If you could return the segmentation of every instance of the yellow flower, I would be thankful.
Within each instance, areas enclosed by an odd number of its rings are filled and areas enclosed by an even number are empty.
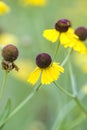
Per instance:
[[[75,43],[73,47],[73,49],[83,54],[87,54],[87,49],[83,41],[85,41],[87,38],[87,29],[85,27],[81,26],[75,29],[75,33],[78,37],[78,39],[75,39],[74,43]]]
[[[22,4],[25,5],[38,6],[42,6],[46,5],[46,0],[22,0]]]
[[[82,54],[87,54],[87,49],[84,43],[85,42],[80,41],[82,40],[76,39],[74,41],[73,47],[72,45],[73,50],[74,50]]]
[[[0,15],[4,14],[5,13],[10,11],[10,7],[9,9],[8,4],[7,6],[4,2],[0,1]]]
[[[41,83],[44,84],[49,84],[54,81],[58,79],[61,72],[63,73],[64,71],[64,67],[63,69],[60,65],[59,67],[59,63],[53,62],[52,61],[51,57],[46,53],[43,53],[39,54],[36,58],[36,63],[38,67],[36,67],[36,69],[29,75],[28,82],[32,84],[33,85],[37,82],[40,77],[41,77]]]
[[[80,40],[78,35],[73,32],[75,31],[71,28],[71,24],[69,20],[65,19],[62,19],[58,21],[55,25],[55,29],[50,29],[44,30],[43,35],[43,37],[50,41],[54,43],[55,42],[59,39],[60,43],[66,48],[70,47],[74,48],[72,49],[81,53],[87,54],[87,50],[86,47],[82,41]]]

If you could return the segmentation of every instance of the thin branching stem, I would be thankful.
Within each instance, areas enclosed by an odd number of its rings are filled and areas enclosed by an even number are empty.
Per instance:
[[[30,100],[35,94],[39,89],[41,86],[41,84],[35,88],[33,92],[26,97],[16,108],[12,111],[4,121],[4,122],[0,124],[0,127],[3,125],[15,115],[29,100],[30,102]]]
[[[1,88],[0,95],[0,99],[2,99],[2,98],[6,84],[7,80],[8,71],[6,69],[3,81]]]

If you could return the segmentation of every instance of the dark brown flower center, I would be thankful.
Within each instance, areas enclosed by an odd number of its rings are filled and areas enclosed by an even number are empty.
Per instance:
[[[65,19],[61,19],[58,21],[57,22],[55,25],[55,29],[60,32],[66,32],[71,25],[71,22],[69,20]]]
[[[52,60],[50,55],[46,53],[43,53],[39,54],[36,58],[36,63],[38,67],[42,68],[46,68],[51,64]]]
[[[82,41],[86,40],[87,36],[87,29],[84,27],[79,27],[75,30],[75,34],[79,37],[79,39]]]
[[[18,49],[16,48],[17,47],[11,44],[10,44],[6,46],[2,49],[2,56],[4,59],[5,60],[11,62],[15,61],[17,59],[18,55]]]

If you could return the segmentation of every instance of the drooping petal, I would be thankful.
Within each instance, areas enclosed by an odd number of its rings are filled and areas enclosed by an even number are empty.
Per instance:
[[[41,81],[42,84],[50,84],[51,83],[51,79],[49,71],[49,67],[47,68],[42,70]]]
[[[85,42],[79,41],[81,40],[76,40],[74,46],[73,45],[73,50],[74,50],[82,54],[87,54],[87,49],[84,43]]]
[[[66,33],[61,33],[60,37],[60,41],[61,43],[65,48],[72,47],[73,49],[74,50],[82,54],[87,54],[87,50],[85,45],[83,41],[82,43],[81,39],[80,41],[78,36],[74,34],[74,30],[70,28]]]
[[[38,66],[30,75],[28,79],[28,82],[32,84],[33,85],[36,83],[40,76],[41,70]]]
[[[49,84],[54,81],[58,79],[61,72],[63,73],[64,71],[63,67],[59,66],[57,62],[56,64],[55,62],[51,64],[52,65],[47,68],[42,70],[41,83],[44,84]]]
[[[55,29],[47,29],[49,30],[45,30],[43,33],[43,37],[50,41],[54,43],[55,42],[56,42],[59,36],[59,32]]]
[[[61,72],[63,73],[64,72],[64,68],[59,65],[59,64],[54,62],[51,68],[51,72],[53,72],[55,73],[52,73],[53,79],[56,80],[58,79]]]
[[[4,2],[0,1],[0,15],[5,14],[3,13],[9,12],[10,8],[9,9],[8,4],[7,6]]]
[[[61,33],[60,37],[60,41],[62,45],[66,48],[71,47],[73,47],[75,43],[75,40],[79,38],[74,34],[74,30],[70,28],[69,28],[67,32],[63,33]]]

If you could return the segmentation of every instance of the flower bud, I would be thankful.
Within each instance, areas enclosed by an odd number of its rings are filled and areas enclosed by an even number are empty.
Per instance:
[[[84,27],[79,27],[75,30],[75,34],[79,37],[79,39],[82,41],[86,40],[87,36],[87,29]]]
[[[46,68],[51,64],[52,60],[50,55],[46,53],[43,53],[39,54],[36,58],[36,63],[38,67],[42,68]]]
[[[10,44],[6,46],[2,49],[2,56],[4,59],[5,60],[11,62],[15,61],[17,59],[19,51],[18,53],[18,51],[17,47],[11,44]]]
[[[71,25],[71,22],[69,20],[65,19],[60,19],[55,25],[55,29],[60,32],[66,32]]]

